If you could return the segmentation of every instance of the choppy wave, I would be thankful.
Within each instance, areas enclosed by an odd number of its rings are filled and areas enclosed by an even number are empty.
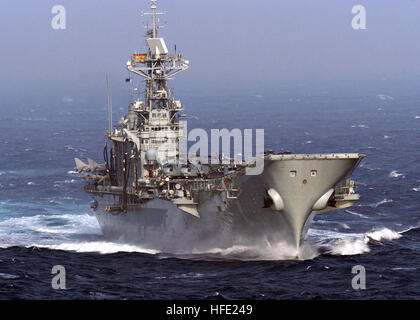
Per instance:
[[[371,206],[369,207],[376,208],[377,208],[382,205],[387,203],[391,203],[394,201],[391,199],[384,199],[380,201],[369,205]]]
[[[368,126],[364,124],[360,124],[356,125],[352,124],[354,125],[351,125],[351,128],[370,128]]]
[[[334,255],[356,255],[370,252],[369,242],[372,240],[378,241],[392,241],[400,238],[404,232],[397,232],[387,228],[384,228],[379,230],[375,230],[362,234],[355,236],[345,236],[341,238],[335,239],[328,243],[326,253]]]
[[[85,214],[76,215],[74,214],[38,214],[38,215],[18,217],[11,217],[0,221],[0,246],[6,247],[15,246],[20,246],[24,247],[31,246],[56,245],[71,240],[75,242],[84,237],[100,236],[102,234],[95,217]]]
[[[38,215],[30,217],[19,217],[6,219],[0,222],[0,247],[5,248],[13,246],[35,247],[77,252],[94,252],[104,254],[110,254],[120,252],[132,252],[156,255],[165,255],[165,253],[145,247],[125,243],[107,241],[103,239],[95,217],[86,214],[82,215],[66,214],[62,215]],[[203,259],[227,259],[251,261],[256,260],[302,260],[313,259],[323,251],[328,254],[337,255],[354,255],[370,252],[369,244],[370,240],[381,241],[390,241],[398,239],[411,228],[400,233],[387,228],[378,230],[373,230],[363,234],[351,233],[343,233],[325,230],[311,229],[307,240],[298,251],[294,246],[284,242],[273,244],[267,241],[248,245],[235,245],[225,248],[212,248],[205,250],[193,250],[189,253],[176,255],[182,258]],[[89,236],[97,237],[89,240]],[[14,241],[6,241],[12,237]]]
[[[17,275],[2,273],[0,273],[0,278],[3,279],[8,279],[8,280],[12,279],[16,279],[21,278]]]
[[[402,236],[399,233],[394,231],[387,228],[385,228],[383,229],[366,233],[366,237],[373,239],[377,241],[386,240],[391,241],[397,239],[398,239]]]
[[[354,211],[349,210],[345,210],[346,213],[360,217],[366,219],[370,218],[366,216],[365,215],[358,213]]]
[[[397,171],[398,170],[394,170],[389,173],[389,177],[395,178],[399,178],[400,177],[405,178],[404,174]]]
[[[258,243],[254,245],[235,245],[225,248],[214,248],[202,251],[194,250],[187,257],[192,258],[215,259],[225,258],[231,260],[254,261],[263,261],[298,260],[308,260],[313,259],[320,254],[319,253],[316,247],[312,244],[308,242],[303,243],[299,249],[287,242],[280,242],[273,244],[267,242],[265,243]]]
[[[35,245],[37,244],[26,246],[29,247],[33,247],[46,248],[56,250],[72,251],[81,253],[94,252],[102,254],[109,254],[121,252],[126,252],[131,253],[135,252],[137,253],[156,254],[160,251],[144,248],[139,246],[121,243],[102,241],[86,241],[84,242],[65,242],[60,244],[48,245]]]
[[[325,252],[334,255],[356,255],[370,252],[370,249],[368,245],[369,241],[367,238],[363,237],[355,239],[353,238],[342,239],[338,239],[334,241],[330,244],[330,248]]]

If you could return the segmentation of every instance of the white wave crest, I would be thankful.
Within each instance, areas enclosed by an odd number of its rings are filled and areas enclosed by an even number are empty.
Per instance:
[[[356,125],[352,124],[354,125],[351,125],[351,128],[370,128],[368,126],[364,124],[360,124]]]
[[[345,210],[345,212],[350,214],[353,215],[361,217],[361,218],[368,219],[368,217],[362,214],[349,210]]]
[[[394,231],[387,228],[383,228],[383,229],[371,232],[369,232],[365,234],[367,237],[377,241],[386,240],[391,241],[397,239],[398,239],[402,236],[399,233]]]
[[[356,255],[370,252],[370,249],[368,245],[369,240],[362,237],[363,238],[356,238],[358,239],[350,238],[338,239],[331,244],[331,249],[327,252],[334,255]]]
[[[273,244],[267,242],[265,243],[258,243],[254,245],[234,245],[227,248],[215,248],[202,251],[194,250],[193,249],[192,254],[199,255],[214,255],[225,258],[246,261],[263,260],[268,261],[291,260],[302,260],[313,259],[319,255],[317,249],[307,242],[303,243],[301,247],[298,249],[293,245],[287,242],[280,242]]]
[[[59,244],[69,240],[69,236],[73,238],[77,241],[77,239],[102,235],[101,231],[96,218],[87,214],[39,214],[39,215],[8,218],[0,221],[0,239],[2,247],[21,246],[39,246],[53,244]]]
[[[389,175],[389,177],[396,178],[400,177],[405,178],[405,176],[401,173],[395,170],[393,171],[391,171]]]
[[[381,241],[390,241],[398,239],[402,236],[401,233],[391,230],[387,228],[383,228],[383,229],[371,231],[357,236],[351,235],[352,236],[346,235],[342,238],[334,239],[329,243],[327,253],[335,255],[356,255],[370,252],[369,244],[370,240]]]
[[[8,279],[8,280],[12,279],[16,279],[21,278],[17,275],[2,273],[0,273],[0,278],[4,279]]]
[[[151,254],[155,254],[159,253],[158,251],[149,249],[134,245],[113,242],[101,241],[92,241],[90,242],[86,242],[70,243],[70,242],[53,245],[31,245],[26,247],[32,247],[34,246],[42,248],[46,248],[56,250],[73,251],[81,253],[94,252],[104,254],[110,254],[114,253],[123,252],[134,253],[132,252]]]
[[[391,199],[383,199],[383,200],[376,203],[370,204],[370,207],[375,208],[377,208],[382,205],[387,203],[391,203],[394,201]]]

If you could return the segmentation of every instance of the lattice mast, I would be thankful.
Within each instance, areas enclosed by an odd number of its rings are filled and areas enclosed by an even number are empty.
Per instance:
[[[131,60],[127,62],[127,67],[129,71],[142,77],[146,80],[145,107],[150,111],[154,109],[164,108],[175,113],[179,108],[173,99],[173,92],[168,89],[168,80],[172,79],[175,74],[187,70],[189,65],[189,61],[182,59],[181,54],[169,54],[164,38],[158,37],[158,30],[165,27],[159,24],[158,16],[166,14],[162,12],[157,12],[157,0],[151,0],[151,12],[142,13],[142,15],[152,15],[152,25],[147,25],[143,26],[147,29],[147,38],[146,42],[149,48],[148,54],[134,54]]]

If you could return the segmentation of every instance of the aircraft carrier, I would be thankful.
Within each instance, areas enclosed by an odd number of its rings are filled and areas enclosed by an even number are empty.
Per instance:
[[[170,53],[163,38],[157,35],[160,27],[156,5],[157,0],[152,0],[150,13],[152,23],[147,26],[147,53],[134,53],[127,62],[126,67],[132,76],[126,80],[132,89],[133,100],[128,107],[128,113],[114,126],[112,122],[112,103],[109,96],[109,127],[105,134],[107,138],[104,148],[104,163],[99,164],[89,158],[87,163],[76,158],[76,169],[87,182],[83,189],[93,197],[91,206],[106,237],[144,245],[159,250],[193,250],[204,244],[218,246],[222,243],[229,245],[238,242],[252,243],[261,239],[270,243],[284,240],[299,248],[315,214],[321,214],[351,206],[360,198],[354,191],[355,183],[349,178],[364,156],[358,153],[297,154],[289,153],[278,154],[271,150],[256,154],[254,158],[238,160],[221,155],[204,158],[200,155],[188,156],[183,150],[181,141],[185,141],[185,115],[181,101],[175,99],[173,90],[168,88],[168,82],[177,74],[189,68],[189,61],[176,52]],[[145,90],[133,87],[136,80],[141,79]]]

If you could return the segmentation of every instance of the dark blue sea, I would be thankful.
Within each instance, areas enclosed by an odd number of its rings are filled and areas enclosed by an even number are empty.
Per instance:
[[[181,255],[165,252],[151,251],[134,244],[106,241],[90,208],[91,197],[82,191],[83,183],[74,171],[74,158],[92,158],[101,163],[106,125],[106,98],[97,101],[75,94],[57,97],[34,99],[3,97],[0,109],[0,299],[420,299],[420,96],[414,91],[383,89],[310,93],[302,89],[289,93],[285,90],[277,92],[245,92],[217,97],[213,94],[203,97],[186,90],[180,96],[186,104],[190,128],[264,128],[266,149],[304,153],[361,152],[367,156],[353,175],[362,198],[354,207],[316,216],[306,240],[312,253],[297,260],[290,259],[286,248],[266,246],[211,248],[207,251]],[[51,268],[60,264],[66,268],[66,290],[53,290]],[[352,289],[352,268],[358,264],[366,269],[366,290]],[[114,121],[126,111],[126,99],[114,99]]]

